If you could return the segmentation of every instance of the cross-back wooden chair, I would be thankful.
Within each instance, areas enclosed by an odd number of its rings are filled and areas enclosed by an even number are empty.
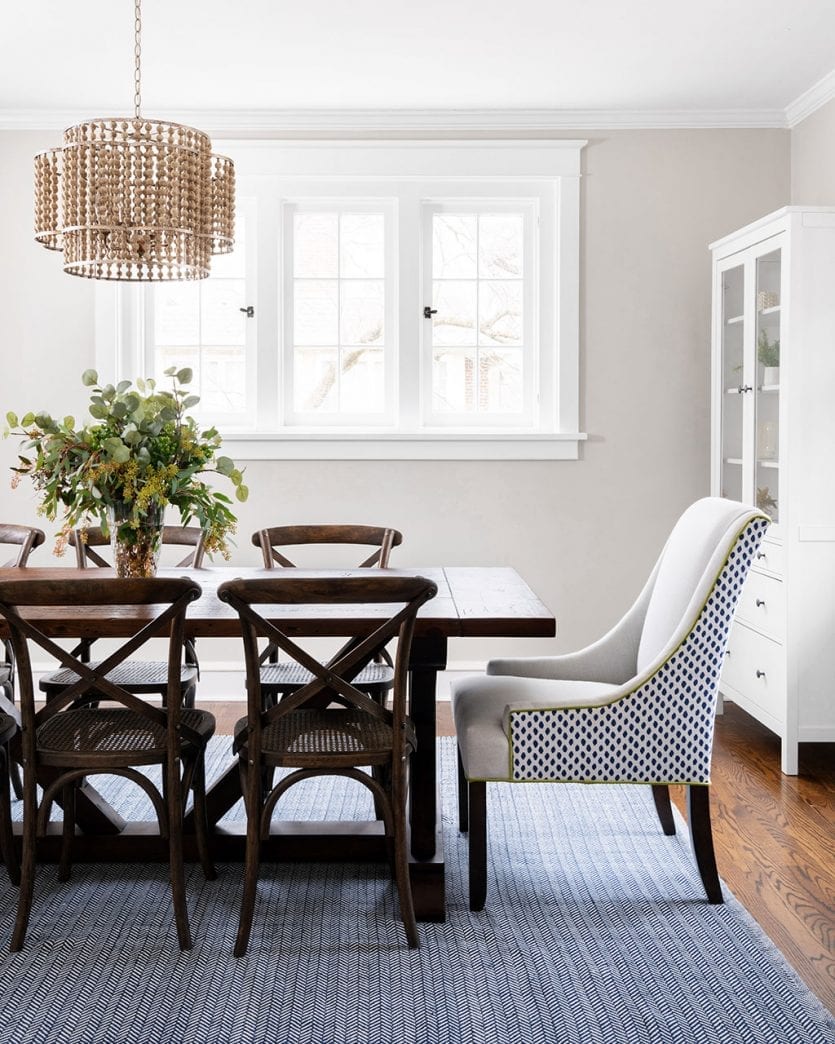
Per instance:
[[[168,683],[168,666],[165,662],[133,660],[122,665],[111,677],[111,681],[138,695],[158,695],[164,699]],[[75,548],[78,568],[102,567],[109,568],[113,565],[100,552],[101,548],[110,547],[110,538],[104,534],[100,527],[91,527],[85,530],[76,530],[70,533],[70,544]],[[197,527],[164,526],[161,545],[190,548],[189,552],[176,564],[175,568],[200,568],[204,555],[202,530]],[[184,645],[184,661],[181,666],[180,681],[183,702],[186,707],[194,707],[199,673],[199,667],[194,640],[187,638]],[[74,681],[73,675],[64,668],[42,678],[39,684],[47,699],[51,699]],[[72,651],[84,662],[89,663],[94,639],[84,638]]]
[[[247,675],[247,714],[235,726],[235,750],[239,756],[247,815],[246,870],[235,956],[244,956],[250,936],[259,870],[261,839],[269,835],[271,819],[279,798],[295,783],[315,775],[342,775],[365,785],[375,798],[390,845],[401,914],[410,947],[419,946],[407,861],[406,806],[408,757],[415,747],[414,731],[407,716],[406,695],[407,666],[416,613],[438,591],[429,579],[402,575],[386,576],[376,572],[366,577],[315,578],[301,576],[227,581],[218,588],[219,598],[232,606],[240,615]],[[311,604],[358,605],[358,639],[323,663],[300,647],[283,629],[260,614],[255,607],[266,605],[289,606],[289,614]],[[276,705],[265,707],[262,702],[258,637],[265,637],[308,671],[310,680]],[[397,643],[391,708],[381,706],[351,681],[367,660],[396,637]],[[272,771],[277,768],[293,769],[272,786]],[[382,769],[374,775],[361,768]],[[382,606],[398,607],[393,613]]]
[[[45,542],[45,533],[38,528],[16,524],[0,524],[0,545],[6,545],[13,550],[10,557],[3,561],[1,568],[22,568],[26,566],[31,552]],[[0,665],[0,713],[5,713],[19,723],[19,713],[15,705],[14,693],[15,689],[15,665],[12,647],[10,641],[3,639],[3,661]],[[22,785],[18,768],[13,762],[11,768],[11,779],[16,797],[22,797]],[[4,550],[1,554],[5,556],[8,552]]]
[[[265,568],[297,568],[297,563],[288,557],[288,549],[321,548],[330,544],[365,548],[365,556],[356,568],[388,568],[392,549],[402,543],[402,534],[393,528],[354,524],[323,523],[279,526],[262,529],[252,535],[252,543],[261,549]],[[310,680],[310,673],[298,663],[289,661],[279,662],[277,647],[269,642],[261,654],[261,675],[262,697],[271,704],[291,694]],[[374,660],[368,663],[354,682],[362,691],[381,702],[392,688],[394,675],[391,659],[386,651],[382,651]]]
[[[191,939],[185,896],[182,842],[183,809],[190,791],[194,794],[196,842],[206,878],[215,877],[209,853],[205,801],[205,750],[216,724],[210,712],[181,708],[179,676],[187,605],[200,595],[200,586],[187,578],[127,580],[90,578],[65,580],[0,580],[0,613],[7,621],[19,668],[22,733],[13,740],[22,758],[24,795],[21,885],[11,951],[23,948],[33,900],[37,837],[45,832],[53,801],[60,800],[64,814],[59,880],[69,879],[75,826],[75,793],[85,777],[100,773],[120,775],[139,785],[150,798],[159,822],[160,834],[169,841],[170,880],[180,949],[190,949]],[[100,607],[104,614],[113,606],[155,607],[150,620],[144,611],[142,627],[99,664],[88,664],[61,648],[46,634],[49,611],[75,606]],[[152,637],[168,636],[168,689],[164,707],[153,706],[111,680],[117,667]],[[77,680],[36,711],[29,644],[56,658],[74,672]],[[163,781],[157,789],[138,767],[160,765]],[[90,692],[109,703],[104,707],[83,702]],[[39,803],[37,786],[44,787]]]

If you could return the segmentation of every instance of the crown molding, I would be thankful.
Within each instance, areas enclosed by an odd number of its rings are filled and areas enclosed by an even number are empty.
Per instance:
[[[155,110],[151,116],[197,126],[213,134],[236,136],[251,134],[350,133],[527,132],[546,132],[595,129],[708,129],[731,128],[784,128],[788,126],[786,109],[679,110],[608,110],[502,109],[282,110]],[[93,117],[88,110],[46,110],[0,109],[0,130],[61,130]],[[107,112],[97,112],[96,117],[112,115]]]
[[[791,129],[835,97],[835,70],[833,70],[802,94],[786,108],[786,119],[788,125]]]

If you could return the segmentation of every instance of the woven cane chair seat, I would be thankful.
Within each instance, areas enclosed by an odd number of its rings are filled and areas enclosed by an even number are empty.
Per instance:
[[[266,686],[272,691],[282,694],[293,692],[310,682],[313,677],[312,673],[293,660],[278,663],[262,665],[260,675],[262,688]],[[353,683],[360,689],[370,695],[378,695],[383,694],[392,688],[394,679],[393,669],[387,663],[369,663],[356,677]]]
[[[262,757],[270,763],[278,765],[303,767],[333,764],[336,758],[340,765],[365,765],[390,760],[393,740],[391,725],[359,709],[306,709],[295,711],[268,724],[262,731]],[[236,750],[246,740],[247,718],[242,718],[235,725]],[[414,735],[410,722],[406,741],[410,748],[415,748]]]
[[[168,674],[167,664],[162,661],[137,661],[129,660],[119,665],[107,675],[108,680],[137,694],[155,693],[164,690],[167,684]],[[50,674],[48,678],[41,681],[40,688],[49,695],[55,692],[61,692],[78,680],[78,674],[68,667]],[[182,664],[180,671],[180,683],[183,689],[196,685],[198,674],[197,666]],[[91,669],[98,669],[99,661],[90,664]]]
[[[128,764],[159,762],[164,757],[167,737],[166,725],[151,720],[146,716],[127,708],[116,707],[112,708],[80,708],[55,715],[37,729],[38,750],[44,760],[60,764],[63,760],[62,755],[72,761],[80,754],[84,755],[85,764],[93,765],[98,758],[113,764],[123,757]],[[186,738],[190,730],[206,743],[213,733],[215,725],[214,718],[209,712],[184,708],[179,715]]]

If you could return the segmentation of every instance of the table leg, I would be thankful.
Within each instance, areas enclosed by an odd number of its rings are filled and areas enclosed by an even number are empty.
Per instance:
[[[415,637],[412,642],[409,679],[410,711],[417,735],[417,748],[411,758],[410,805],[409,811],[413,856],[417,859],[430,859],[435,855],[436,841],[436,825],[439,813],[437,800],[436,701],[437,671],[445,669],[447,660],[447,639],[443,636]]]

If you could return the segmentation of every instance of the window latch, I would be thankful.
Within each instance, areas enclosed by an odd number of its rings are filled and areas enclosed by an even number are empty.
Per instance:
[[[254,306],[250,305],[248,306],[239,308],[239,311],[245,314],[247,318],[253,318],[255,313]]]
[[[423,309],[423,317],[427,319],[431,319],[432,315],[437,314],[437,309],[434,309],[427,305]]]

